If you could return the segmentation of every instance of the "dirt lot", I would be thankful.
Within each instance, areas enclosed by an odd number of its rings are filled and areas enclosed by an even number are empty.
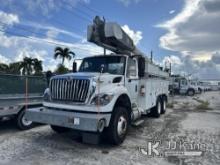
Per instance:
[[[209,165],[220,164],[220,92],[208,92],[194,97],[177,96],[174,98],[170,98],[169,107],[166,114],[162,116],[158,119],[146,117],[143,126],[136,128],[130,128],[128,136],[124,143],[120,146],[115,147],[108,144],[102,143],[98,145],[83,144],[72,132],[67,134],[57,134],[52,131],[49,126],[40,126],[30,130],[21,132],[16,129],[12,122],[9,121],[0,123],[0,164],[10,164],[25,165],[34,164],[38,165],[43,164],[54,164],[52,165],[71,164],[104,164],[106,165],[111,164],[115,165],[120,164],[133,164],[137,165],[146,164],[150,165],[163,164],[176,164],[183,165],[190,164],[202,165],[200,164]],[[150,152],[148,149],[151,143],[156,145],[159,140],[160,144],[154,148],[160,153],[160,156],[149,156]],[[201,152],[202,156],[193,156],[191,151]],[[188,151],[183,154],[176,151]],[[187,152],[191,154],[186,155]],[[148,150],[148,156],[146,153]]]

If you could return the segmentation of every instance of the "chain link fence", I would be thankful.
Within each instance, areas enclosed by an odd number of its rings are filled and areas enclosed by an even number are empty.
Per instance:
[[[0,95],[23,95],[27,94],[30,95],[43,95],[44,91],[45,90],[47,86],[47,82],[45,76],[24,76],[16,75],[4,74],[0,74]]]

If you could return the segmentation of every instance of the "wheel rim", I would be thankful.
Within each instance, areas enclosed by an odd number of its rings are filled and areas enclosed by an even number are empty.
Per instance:
[[[161,112],[161,105],[159,101],[158,103],[158,108],[157,106],[158,114],[162,113]]]
[[[124,116],[120,116],[118,121],[117,130],[118,134],[120,137],[124,135],[126,133],[127,127],[127,121],[125,117]]]
[[[191,91],[189,91],[189,95],[193,95],[193,92]]]
[[[23,125],[28,126],[32,124],[32,121],[27,120],[23,115],[22,120]]]
[[[164,112],[166,109],[166,101],[164,99],[163,108]]]

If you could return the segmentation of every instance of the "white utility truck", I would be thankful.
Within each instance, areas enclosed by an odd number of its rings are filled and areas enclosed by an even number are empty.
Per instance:
[[[197,85],[198,84],[194,82],[189,80],[185,77],[178,75],[171,75],[170,78],[170,85],[169,87],[170,93],[175,94],[180,94],[184,95],[193,96],[196,94],[201,94],[202,92],[202,91],[201,87]]]
[[[115,54],[91,56],[84,58],[78,71],[76,73],[76,63],[73,64],[73,73],[55,76],[51,78],[49,88],[45,91],[45,95],[42,109],[29,109],[26,113],[27,119],[36,122],[49,124],[54,131],[59,132],[63,132],[70,129],[79,130],[82,134],[83,139],[88,139],[93,137],[90,135],[98,135],[105,134],[108,139],[114,144],[119,144],[123,142],[127,133],[129,125],[139,125],[143,123],[142,116],[150,113],[155,117],[160,117],[161,114],[165,113],[167,101],[169,80],[169,73],[153,63],[142,53],[136,48],[132,40],[117,23],[106,22],[102,20],[97,16],[94,20],[92,25],[88,26],[88,41],[92,42],[106,49],[111,50]]]

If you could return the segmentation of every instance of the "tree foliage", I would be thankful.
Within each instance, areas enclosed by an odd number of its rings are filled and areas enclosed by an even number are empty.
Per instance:
[[[69,72],[69,69],[64,66],[65,65],[59,64],[56,70],[55,71],[56,74],[64,74]]]
[[[55,51],[54,56],[54,58],[57,59],[57,58],[61,58],[62,60],[61,64],[63,65],[65,60],[65,59],[70,60],[75,57],[75,53],[69,50],[71,49],[68,48],[56,47],[54,53]]]
[[[18,74],[22,73],[22,75],[29,75],[33,74],[38,75],[42,75],[43,68],[42,65],[42,61],[41,61],[36,58],[34,58],[24,57],[23,61],[16,62],[8,64],[6,64],[0,63],[0,73],[9,74]]]

